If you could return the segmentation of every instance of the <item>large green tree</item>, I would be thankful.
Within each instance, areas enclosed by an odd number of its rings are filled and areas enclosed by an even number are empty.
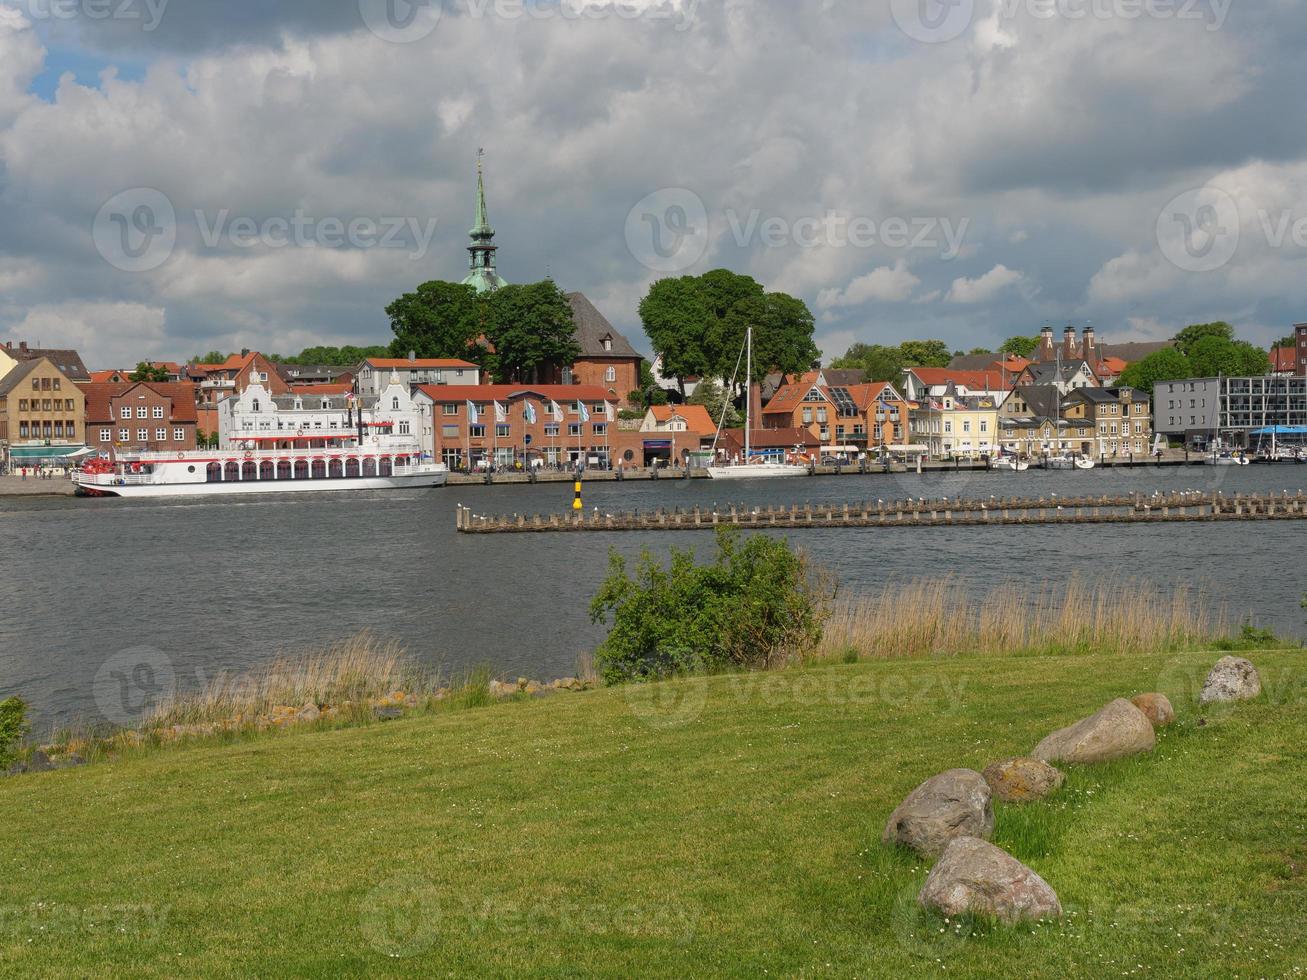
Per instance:
[[[572,309],[566,296],[551,279],[532,284],[504,286],[482,297],[486,311],[484,334],[494,348],[498,379],[511,382],[538,383],[543,369],[557,365],[570,366],[579,357],[581,350],[576,340]]]
[[[705,379],[697,384],[694,392],[687,400],[687,404],[700,405],[706,408],[715,423],[721,423],[725,412],[725,427],[734,427],[741,424],[742,418],[733,405],[731,397],[716,381]],[[761,420],[754,419],[753,424],[754,428],[761,427]]]
[[[167,369],[160,367],[156,367],[147,362],[141,361],[129,376],[129,380],[133,382],[168,382],[169,375]]]
[[[661,360],[663,375],[676,379],[683,389],[686,378],[710,376],[731,377],[748,328],[754,328],[754,381],[774,370],[793,373],[807,369],[820,353],[813,342],[815,320],[803,301],[782,293],[768,293],[756,280],[720,268],[697,277],[689,276],[656,281],[638,308],[645,331]]]
[[[343,346],[317,346],[306,348],[297,355],[283,358],[274,358],[282,363],[298,365],[323,365],[345,367],[356,365],[369,358],[389,357],[392,349],[385,345],[360,346],[345,345]],[[403,354],[408,354],[406,349]]]
[[[1141,389],[1151,395],[1156,382],[1170,380],[1183,380],[1194,376],[1189,359],[1178,350],[1171,348],[1158,351],[1128,366],[1119,379],[1118,384]]]
[[[1008,338],[999,348],[999,353],[1012,354],[1024,358],[1030,358],[1037,348],[1039,343],[1039,336],[1025,336],[1017,335]]]
[[[475,289],[469,285],[440,281],[432,281],[420,285],[416,291],[404,294],[385,308],[395,337],[390,346],[391,356],[404,357],[411,351],[421,358],[470,358],[478,360],[485,349],[475,346],[475,341],[483,332],[483,309]]]
[[[1230,341],[1218,336],[1206,336],[1193,343],[1188,356],[1193,377],[1265,375],[1270,357],[1267,352],[1244,341]]]
[[[952,353],[949,347],[941,340],[908,340],[899,345],[907,367],[946,367],[952,359]]]
[[[865,372],[867,381],[900,383],[906,362],[900,348],[874,344],[854,343],[842,357],[836,358],[830,366],[837,369],[860,369]]]
[[[1223,321],[1190,325],[1177,333],[1173,339],[1176,348],[1179,352],[1187,357],[1191,355],[1196,344],[1207,338],[1215,338],[1233,343],[1235,339],[1233,328],[1227,323]]]

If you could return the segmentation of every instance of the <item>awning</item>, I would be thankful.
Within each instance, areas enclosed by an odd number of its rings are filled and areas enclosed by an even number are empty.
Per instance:
[[[1275,425],[1254,430],[1250,433],[1253,435],[1307,435],[1307,426],[1297,426]]]
[[[10,458],[14,460],[43,461],[70,461],[81,457],[91,452],[87,447],[79,445],[37,445],[35,446],[11,446],[9,450]]]

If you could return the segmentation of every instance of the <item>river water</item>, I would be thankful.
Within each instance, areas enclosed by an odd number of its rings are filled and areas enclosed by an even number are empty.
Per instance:
[[[0,697],[16,693],[32,702],[41,726],[115,716],[105,707],[104,684],[131,683],[142,665],[169,674],[180,687],[194,687],[223,670],[241,673],[282,653],[309,650],[362,631],[401,642],[415,657],[453,671],[484,663],[507,676],[544,679],[575,674],[578,653],[594,648],[603,631],[589,622],[587,604],[604,576],[610,547],[632,557],[644,546],[664,555],[672,544],[711,550],[711,536],[694,533],[462,536],[454,532],[454,504],[464,502],[483,514],[568,510],[570,484],[281,497],[142,501],[0,498],[0,596]],[[1303,561],[1307,522],[791,531],[791,537],[836,573],[844,589],[877,589],[896,580],[945,574],[986,589],[999,582],[1058,583],[1074,575],[1145,580],[1163,589],[1183,582],[1203,587],[1235,617],[1247,615],[1285,635],[1303,636]],[[891,500],[909,497],[1121,493],[1188,488],[1230,492],[1307,489],[1307,467],[1263,465],[1239,468],[1188,467],[1060,472],[904,474],[725,483],[705,480],[589,484],[585,507],[605,510],[742,503]]]

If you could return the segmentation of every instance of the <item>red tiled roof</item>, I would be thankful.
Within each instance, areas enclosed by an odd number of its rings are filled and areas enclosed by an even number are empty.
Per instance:
[[[998,367],[988,371],[973,371],[942,368],[915,367],[910,369],[922,383],[928,386],[942,385],[950,383],[961,385],[973,390],[1010,390],[1014,374],[1009,373],[1006,380]]]
[[[368,365],[378,369],[431,368],[477,369],[477,365],[467,361],[456,359],[421,359],[411,360],[404,358],[371,358],[364,361]]]
[[[763,410],[764,414],[791,413],[802,403],[812,389],[816,386],[820,392],[820,387],[813,380],[787,384],[778,390]],[[822,391],[823,397],[827,397],[826,393]],[[815,373],[811,376],[815,379]]]
[[[602,387],[595,385],[553,385],[498,384],[490,385],[420,385],[417,389],[438,403],[472,401],[477,403],[508,399],[516,395],[535,394],[562,403],[579,400],[596,403],[617,401]]]
[[[651,406],[650,410],[656,423],[665,424],[675,417],[684,419],[690,431],[702,434],[714,434],[717,427],[708,412],[707,408],[701,405],[685,405],[679,406],[668,405],[664,406]]]
[[[1297,350],[1293,347],[1274,347],[1270,352],[1269,361],[1272,372],[1289,373],[1296,371],[1297,365]]]
[[[197,421],[194,384],[189,382],[143,382],[97,383],[92,382],[79,384],[86,398],[86,425],[102,425],[116,422],[111,413],[111,401],[139,387],[148,388],[163,396],[172,399],[172,413],[168,421],[184,423]]]
[[[127,380],[131,372],[119,370],[90,371],[90,382],[99,384],[110,383],[115,383],[115,379]]]

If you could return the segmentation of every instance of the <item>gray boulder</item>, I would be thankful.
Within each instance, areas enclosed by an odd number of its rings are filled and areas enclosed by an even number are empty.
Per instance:
[[[1007,803],[1020,803],[1042,799],[1060,788],[1065,780],[1064,774],[1046,762],[1032,758],[1014,758],[991,764],[981,773],[996,797]]]
[[[1200,697],[1200,704],[1256,699],[1260,695],[1262,689],[1259,675],[1253,664],[1246,659],[1227,656],[1220,659],[1209,673],[1204,683]]]
[[[892,813],[882,835],[883,843],[906,846],[929,858],[940,853],[951,839],[960,836],[987,838],[992,835],[995,823],[991,790],[981,774],[969,769],[953,769],[935,776],[918,786]]]
[[[996,846],[974,837],[961,837],[951,840],[929,874],[917,900],[921,905],[947,916],[974,914],[991,917],[1009,925],[1025,921],[1061,918],[1062,910],[1056,893],[1038,874]]]
[[[1157,742],[1153,726],[1146,715],[1132,703],[1123,699],[1116,699],[1093,715],[1049,735],[1037,745],[1032,755],[1037,759],[1049,762],[1082,763],[1095,763],[1126,757],[1151,750]]]

